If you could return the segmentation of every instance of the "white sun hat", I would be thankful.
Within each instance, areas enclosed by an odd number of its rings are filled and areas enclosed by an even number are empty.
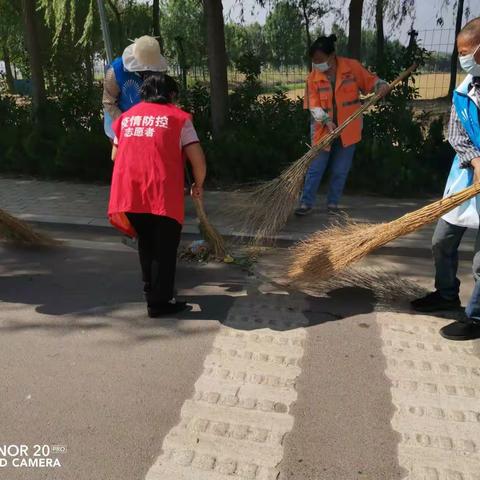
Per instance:
[[[131,72],[149,71],[166,72],[168,68],[168,65],[166,60],[160,52],[160,46],[157,40],[153,37],[146,35],[134,40],[134,42],[125,49],[122,56],[123,62],[125,69]]]

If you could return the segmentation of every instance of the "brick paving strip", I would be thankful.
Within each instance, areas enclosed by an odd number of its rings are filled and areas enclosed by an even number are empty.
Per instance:
[[[386,373],[392,384],[392,400],[396,410],[392,420],[392,426],[400,435],[398,451],[400,465],[408,472],[406,479],[444,480],[480,480],[480,345],[476,342],[455,342],[444,340],[438,333],[439,328],[445,325],[445,321],[424,316],[413,316],[406,314],[377,313],[377,320],[381,328],[384,354],[388,365]]]
[[[236,479],[255,480],[275,480],[279,474],[277,467],[283,456],[283,438],[292,430],[294,419],[290,413],[290,407],[297,397],[295,381],[301,372],[300,362],[303,355],[307,320],[301,312],[303,304],[301,299],[279,294],[262,294],[258,292],[247,297],[240,297],[236,299],[225,322],[215,339],[212,351],[205,360],[203,372],[195,385],[195,394],[183,404],[179,424],[170,431],[164,440],[162,452],[146,476],[146,480],[232,480]]]

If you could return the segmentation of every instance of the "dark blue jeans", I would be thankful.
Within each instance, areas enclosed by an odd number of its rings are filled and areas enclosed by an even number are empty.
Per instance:
[[[457,277],[458,263],[458,249],[461,241],[467,229],[449,223],[440,218],[435,230],[432,241],[432,248],[436,271],[435,280],[435,288],[445,299],[454,299],[459,295],[460,282]],[[466,309],[467,321],[473,321],[480,322],[480,234],[478,230],[474,251],[473,265],[472,267],[475,284],[474,289]]]
[[[314,205],[317,192],[327,166],[330,165],[331,175],[327,201],[327,205],[338,205],[350,170],[355,149],[355,144],[348,147],[343,147],[339,139],[332,146],[330,151],[321,151],[311,164],[306,175],[303,192],[300,203],[310,207]]]

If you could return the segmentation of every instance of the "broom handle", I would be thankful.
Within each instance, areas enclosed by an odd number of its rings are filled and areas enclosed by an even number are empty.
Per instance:
[[[395,221],[396,222],[403,222],[411,217],[415,217],[430,213],[434,214],[436,210],[441,208],[441,216],[447,213],[480,193],[480,183],[475,183],[475,184],[447,197],[425,206],[413,212],[409,212]],[[432,221],[436,219],[433,217]]]
[[[204,223],[208,222],[208,220],[203,204],[203,200],[192,196],[192,198],[196,212],[198,218],[200,222]],[[191,176],[187,165],[185,163],[185,172],[189,189],[191,189],[193,184]]]
[[[208,223],[208,219],[205,211],[204,208],[202,199],[196,197],[192,197],[192,198],[196,212],[198,218],[201,223]]]
[[[318,144],[311,148],[315,152],[322,150],[340,135],[344,129],[379,100],[390,93],[396,86],[410,76],[417,67],[417,64],[413,64],[388,85],[388,91],[383,94],[378,93],[367,99],[363,105],[332,132],[328,135]]]

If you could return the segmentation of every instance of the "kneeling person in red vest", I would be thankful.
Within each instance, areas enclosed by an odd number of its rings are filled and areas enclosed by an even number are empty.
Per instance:
[[[152,73],[144,82],[141,89],[141,102],[121,115],[112,125],[115,136],[112,157],[115,163],[113,173],[108,214],[111,223],[122,232],[138,238],[139,255],[149,316],[154,317],[177,313],[187,308],[186,303],[175,301],[174,290],[177,252],[184,218],[184,157],[191,163],[194,180],[190,195],[201,198],[203,194],[203,186],[206,175],[205,157],[192,122],[190,115],[173,104],[178,92],[177,83],[170,77],[162,73]]]

